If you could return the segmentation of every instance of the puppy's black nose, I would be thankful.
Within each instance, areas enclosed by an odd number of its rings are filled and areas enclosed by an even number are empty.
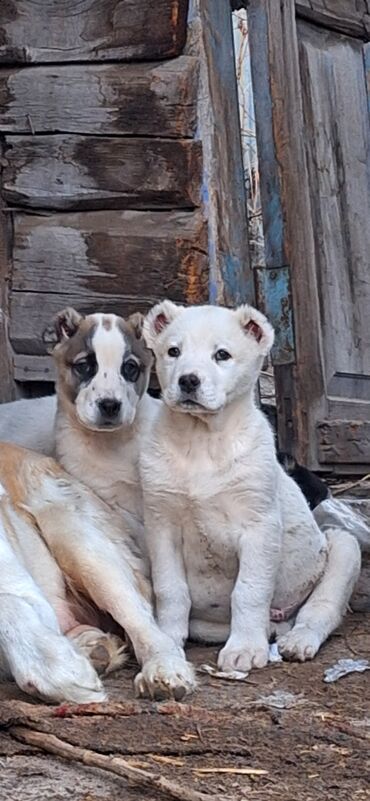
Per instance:
[[[121,402],[115,399],[108,398],[104,398],[98,402],[98,406],[100,413],[103,418],[107,420],[111,420],[115,419],[118,415],[120,411],[121,407]]]
[[[178,382],[180,387],[182,391],[188,394],[194,393],[201,383],[199,378],[193,373],[185,374],[180,377]]]

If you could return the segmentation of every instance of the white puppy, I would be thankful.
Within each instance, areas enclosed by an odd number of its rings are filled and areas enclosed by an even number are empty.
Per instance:
[[[277,463],[272,432],[263,414],[257,409],[254,397],[259,371],[273,341],[273,330],[263,314],[246,305],[234,311],[210,306],[184,309],[166,300],[153,308],[143,325],[147,344],[155,352],[157,371],[165,403],[159,408],[140,458],[146,532],[159,625],[180,646],[189,637],[208,642],[227,642],[218,657],[221,670],[243,670],[266,665],[268,658],[268,640],[278,621],[289,621],[288,633],[278,636],[279,650],[288,658],[302,660],[311,659],[342,618],[360,570],[360,551],[357,541],[338,528],[321,533],[299,488]]]

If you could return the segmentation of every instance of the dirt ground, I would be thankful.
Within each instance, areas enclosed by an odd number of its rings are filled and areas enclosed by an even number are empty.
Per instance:
[[[19,742],[14,723],[60,738],[66,742],[104,754],[122,755],[133,765],[174,780],[181,788],[216,795],[218,799],[300,801],[350,801],[370,798],[370,672],[352,674],[330,685],[323,682],[324,670],[339,658],[370,658],[370,564],[366,564],[353,605],[356,610],[347,616],[345,623],[323,648],[314,661],[303,665],[283,663],[253,672],[245,682],[230,682],[199,673],[199,690],[184,704],[138,701],[134,699],[132,681],[135,671],[133,664],[106,681],[110,698],[109,704],[93,708],[56,708],[32,703],[11,684],[0,684],[0,799],[11,801],[139,801],[145,799],[159,801],[170,797],[165,793],[128,785],[127,780],[94,768],[69,762]],[[295,695],[287,709],[272,708],[260,698],[281,689]],[[191,647],[188,656],[197,665],[215,663],[216,649]]]

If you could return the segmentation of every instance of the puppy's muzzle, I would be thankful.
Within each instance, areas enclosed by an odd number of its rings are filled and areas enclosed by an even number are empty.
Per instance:
[[[120,415],[122,405],[120,401],[113,398],[104,398],[98,402],[98,407],[102,420],[108,423],[112,423],[117,422]]]
[[[183,374],[179,379],[178,383],[181,390],[184,394],[189,395],[194,395],[196,391],[199,387],[201,382],[197,375],[193,373]]]

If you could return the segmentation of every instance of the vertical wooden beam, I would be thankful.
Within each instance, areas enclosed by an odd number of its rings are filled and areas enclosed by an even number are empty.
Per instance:
[[[240,128],[231,11],[228,0],[190,0],[187,52],[196,55],[200,61],[200,76],[197,137],[201,139],[203,151],[203,178],[202,193],[203,207],[208,223],[210,278],[209,292],[210,302],[231,306],[244,302],[254,302],[254,281],[249,259],[247,211]]]
[[[253,82],[256,98],[256,128],[258,149],[261,159],[261,187],[268,268],[289,270],[293,308],[295,315],[295,354],[291,364],[277,364],[275,368],[277,399],[279,446],[293,455],[303,464],[312,464],[317,460],[313,433],[316,416],[325,417],[325,397],[321,353],[320,333],[317,316],[318,296],[315,259],[315,249],[305,148],[304,125],[294,0],[249,0],[248,13]]]
[[[16,395],[16,386],[13,377],[13,371],[11,353],[8,335],[9,305],[10,254],[11,240],[11,224],[10,215],[4,211],[5,204],[0,194],[0,402],[12,400]],[[0,141],[0,158],[3,159],[3,146]]]

